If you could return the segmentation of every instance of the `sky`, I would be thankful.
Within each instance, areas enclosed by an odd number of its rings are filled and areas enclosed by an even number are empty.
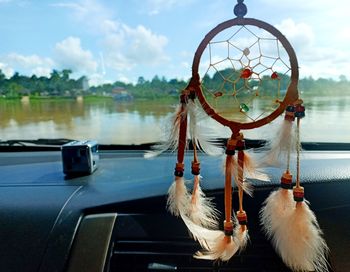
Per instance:
[[[52,70],[72,69],[72,77],[77,78],[85,74],[88,78],[91,86],[118,81],[135,83],[140,76],[150,81],[155,75],[169,79],[175,78],[187,80],[191,75],[191,64],[197,47],[206,34],[218,24],[235,17],[232,10],[237,1],[221,0],[76,0],[71,1],[57,0],[46,1],[40,0],[0,0],[0,69],[8,78],[15,72],[26,75],[49,76]],[[349,18],[350,2],[345,0],[332,1],[328,0],[245,0],[248,10],[247,16],[265,21],[279,29],[290,41],[297,54],[301,78],[311,76],[316,79],[320,77],[338,79],[341,74],[350,79],[350,22]]]

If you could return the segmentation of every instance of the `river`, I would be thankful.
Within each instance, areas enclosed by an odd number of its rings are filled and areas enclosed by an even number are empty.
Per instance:
[[[157,101],[140,101],[129,103],[118,103],[111,100],[78,101],[72,100],[35,100],[31,101],[7,100],[0,100],[0,140],[20,139],[55,138],[86,139],[94,139],[103,144],[138,144],[158,141],[164,137],[164,132],[168,126],[171,113],[176,109],[176,100],[171,102]],[[334,97],[313,97],[304,99],[306,108],[306,116],[302,121],[301,141],[336,142],[350,142],[350,96]],[[247,138],[260,138],[268,139],[272,138],[282,117],[278,120],[261,128],[243,132]],[[204,131],[211,134],[215,137],[228,137],[230,133],[228,129],[216,123],[210,119],[206,119],[201,122]]]

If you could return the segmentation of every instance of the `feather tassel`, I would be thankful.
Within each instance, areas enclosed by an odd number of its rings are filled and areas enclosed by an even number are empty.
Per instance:
[[[194,100],[189,98],[188,103],[189,129],[189,133],[192,140],[193,146],[194,152],[193,150],[194,159],[192,163],[192,173],[194,176],[194,183],[191,204],[190,217],[193,222],[201,226],[206,227],[210,229],[216,228],[218,225],[217,221],[218,213],[210,199],[206,197],[200,186],[200,164],[198,160],[197,153],[197,148],[202,150],[207,153],[212,155],[216,155],[221,152],[223,152],[221,148],[212,144],[204,137],[202,133],[199,133],[198,125],[200,117],[200,111]]]
[[[290,267],[294,271],[310,271],[323,272],[328,271],[326,258],[329,250],[322,236],[322,232],[319,227],[316,217],[309,207],[308,202],[304,201],[297,204],[295,208],[285,216],[283,220],[280,220],[279,225],[276,229],[276,233],[273,237],[272,241],[274,246],[286,265]]]
[[[190,207],[190,195],[185,185],[184,179],[185,178],[176,176],[174,181],[169,188],[168,193],[167,204],[167,208],[170,213],[176,216],[180,216],[182,214],[186,215],[189,211]]]
[[[199,251],[193,256],[198,259],[214,260],[218,260],[227,261],[233,257],[233,255],[242,250],[246,247],[249,237],[248,232],[246,228],[239,225],[236,217],[233,221],[235,222],[235,227],[233,231],[233,235],[225,235],[225,233],[220,231],[220,235],[216,234],[218,236],[213,239],[207,239],[207,246],[205,251]]]
[[[227,236],[222,232],[218,238],[214,241],[209,241],[212,242],[208,244],[208,250],[206,251],[199,251],[193,256],[198,259],[213,260],[218,260],[227,261],[238,251],[239,247],[239,242],[237,238],[231,236]]]
[[[295,204],[291,190],[284,189],[280,188],[279,190],[273,191],[265,201],[263,207],[260,211],[260,219],[263,230],[269,239],[271,239],[274,241],[279,239],[274,237],[280,234],[278,230],[280,227],[280,222],[284,220],[292,211],[294,203]]]
[[[202,248],[206,250],[209,250],[209,244],[210,246],[213,242],[218,240],[222,233],[222,231],[218,230],[209,229],[202,226],[198,224],[194,223],[190,217],[183,213],[181,213],[181,217],[189,231],[194,240],[199,242]]]
[[[206,246],[203,251],[199,251],[193,256],[198,259],[217,260],[228,261],[240,248],[244,248],[248,239],[248,235],[246,227],[238,224],[237,218],[232,219],[232,174],[236,170],[232,169],[238,164],[234,162],[234,157],[237,140],[232,138],[228,140],[226,155],[225,178],[225,211],[224,232],[221,232],[219,236],[214,239],[206,239]],[[239,191],[242,192],[242,187],[243,183],[242,179],[236,179],[242,181],[238,183]],[[241,224],[246,224],[246,216],[244,212],[245,222],[241,221],[242,218],[239,219]],[[238,177],[242,177],[242,173],[238,173]],[[240,211],[238,215],[241,215]]]
[[[190,217],[193,222],[206,228],[213,229],[218,227],[218,219],[219,213],[215,208],[211,198],[207,198],[202,190],[200,186],[200,179],[201,179],[200,175],[194,175],[194,186],[191,200],[191,204]]]
[[[279,127],[279,129],[275,134],[276,136],[272,144],[270,149],[265,156],[262,161],[261,166],[273,166],[277,167],[284,166],[289,163],[290,152],[296,148],[297,148],[297,136],[296,131],[297,130],[293,129],[294,123],[294,106],[287,106],[286,113],[284,119]]]
[[[328,271],[327,257],[329,250],[322,236],[322,232],[319,226],[315,215],[311,210],[307,201],[304,200],[304,188],[300,186],[300,119],[305,116],[305,109],[301,104],[303,100],[297,100],[293,112],[293,119],[297,116],[296,143],[296,149],[297,153],[296,164],[297,164],[296,183],[292,193],[289,189],[292,182],[292,177],[289,173],[289,162],[290,152],[287,152],[287,169],[281,179],[281,187],[278,191],[272,192],[265,202],[265,206],[261,210],[260,216],[264,231],[271,240],[274,247],[285,263],[288,266],[294,271],[309,271],[324,272]]]

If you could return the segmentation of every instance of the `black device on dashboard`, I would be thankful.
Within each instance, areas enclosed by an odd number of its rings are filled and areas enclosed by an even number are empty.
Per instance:
[[[63,170],[64,174],[69,175],[90,174],[94,172],[97,168],[99,159],[98,146],[97,141],[91,140],[85,141],[73,141],[66,144],[62,145],[61,149],[62,155]]]

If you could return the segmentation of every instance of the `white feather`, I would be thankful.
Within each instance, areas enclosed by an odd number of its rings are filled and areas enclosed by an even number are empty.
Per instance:
[[[207,246],[204,251],[199,251],[193,256],[198,259],[217,260],[228,261],[238,251],[243,250],[246,246],[249,239],[248,230],[245,228],[243,231],[241,227],[235,219],[235,227],[233,236],[225,236],[224,232],[220,232],[219,236],[215,237],[215,239],[207,239],[206,244]]]
[[[295,151],[297,147],[297,137],[296,131],[294,126],[294,122],[286,120],[282,120],[282,124],[279,124],[279,128],[277,132],[273,133],[274,137],[273,141],[269,144],[271,149],[267,152],[262,160],[261,166],[273,166],[278,167],[287,165],[288,157],[289,152]]]
[[[202,190],[200,186],[200,182],[201,176],[197,175],[193,178],[199,180],[195,180],[194,185],[195,187],[192,195],[191,204],[190,217],[192,221],[196,224],[200,225],[207,228],[213,229],[218,227],[218,220],[219,212],[215,208],[211,198],[207,198]]]
[[[297,205],[290,214],[289,213],[281,219],[275,233],[272,237],[273,244],[287,266],[288,266],[294,271],[309,271],[324,272],[328,271],[327,266],[327,260],[328,248],[322,236],[322,232],[317,222],[315,215],[311,210],[305,201]]]
[[[237,238],[236,237],[228,236],[228,237],[222,232],[221,232],[219,237],[215,240],[213,241],[209,241],[208,246],[208,250],[204,251],[199,251],[195,253],[194,258],[200,259],[211,260],[217,260],[228,261],[239,249],[239,242]]]
[[[173,182],[169,188],[168,193],[167,204],[167,208],[170,213],[176,216],[181,216],[179,215],[183,214],[187,215],[189,211],[190,207],[190,195],[185,185],[184,178],[182,177],[175,177],[175,181]]]
[[[233,155],[229,160],[228,165],[226,165],[226,156],[223,165],[223,169],[224,175],[226,172],[226,167],[229,167],[229,171],[231,172],[235,186],[239,188],[242,188],[244,192],[250,196],[253,196],[253,192],[254,188],[249,182],[248,183],[244,177],[243,181],[240,181],[238,173],[238,169],[239,167],[237,161],[237,160]]]
[[[194,223],[187,215],[182,213],[181,217],[188,229],[190,233],[194,240],[198,241],[203,249],[209,249],[208,245],[212,243],[212,241],[214,241],[218,240],[222,233],[222,231],[218,230],[216,230],[208,229],[200,225]]]
[[[249,179],[260,180],[258,181],[270,182],[270,177],[265,173],[264,172],[256,161],[256,158],[248,151],[244,151],[244,177]]]
[[[191,138],[193,142],[197,147],[205,153],[214,156],[218,156],[223,154],[223,148],[219,146],[219,144],[214,143],[213,140],[215,137],[214,135],[210,135],[208,128],[203,128],[200,124],[209,118],[203,111],[201,107],[198,107],[194,101],[190,99],[188,102],[189,126],[189,133]]]
[[[168,150],[172,151],[172,152],[176,150],[178,148],[179,136],[179,131],[181,119],[183,115],[187,114],[187,107],[180,104],[177,108],[175,112],[171,117],[170,121],[166,122],[167,125],[163,131],[165,132],[164,139],[166,139],[162,142],[152,147],[152,150],[148,151],[144,154],[144,158],[151,158],[155,157]]]
[[[277,229],[280,225],[281,220],[292,213],[295,203],[293,199],[293,195],[291,190],[288,190],[280,188],[279,190],[273,191],[265,201],[263,205],[264,205],[260,211],[260,218],[261,224],[266,235],[271,239],[275,234]]]

